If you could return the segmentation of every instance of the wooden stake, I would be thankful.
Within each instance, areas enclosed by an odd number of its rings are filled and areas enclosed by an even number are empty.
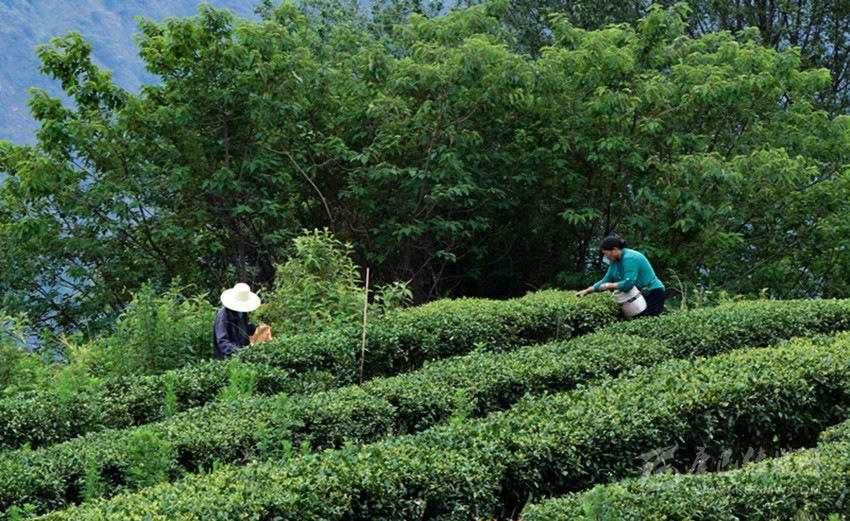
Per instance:
[[[364,374],[366,338],[367,316],[369,285],[369,278],[370,272],[368,266],[366,270],[365,289],[363,311],[363,321],[362,336],[361,351],[360,374],[360,383],[362,386]]]

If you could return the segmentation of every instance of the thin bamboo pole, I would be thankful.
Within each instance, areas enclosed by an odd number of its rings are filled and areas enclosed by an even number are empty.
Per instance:
[[[361,350],[360,373],[360,384],[363,384],[364,372],[365,355],[366,341],[367,316],[369,287],[369,282],[370,272],[368,266],[366,269],[365,289],[363,309],[363,318],[362,337]]]

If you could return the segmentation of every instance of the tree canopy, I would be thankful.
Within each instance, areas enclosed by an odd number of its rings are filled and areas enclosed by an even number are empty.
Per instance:
[[[176,278],[214,295],[237,279],[271,286],[275,267],[287,258],[292,239],[304,229],[325,228],[353,246],[357,264],[370,267],[377,281],[407,280],[418,301],[449,295],[512,296],[536,287],[556,284],[577,286],[599,277],[597,246],[601,236],[614,230],[649,256],[662,279],[744,293],[766,290],[773,296],[847,296],[847,199],[850,117],[831,115],[819,102],[834,88],[828,70],[807,68],[796,48],[768,48],[754,29],[693,34],[687,6],[649,7],[643,19],[592,30],[579,28],[567,15],[550,19],[551,42],[534,55],[521,51],[503,22],[513,13],[506,2],[494,2],[431,17],[414,13],[385,32],[344,17],[319,18],[290,2],[266,10],[261,23],[236,19],[229,12],[203,7],[196,17],[140,23],[140,54],[160,82],[128,94],[91,62],[91,46],[72,33],[40,48],[43,72],[61,83],[72,104],[35,92],[30,106],[41,125],[35,146],[0,145],[0,169],[9,174],[0,192],[0,249],[5,269],[0,277],[5,307],[69,329],[96,328],[149,279],[165,288]]]

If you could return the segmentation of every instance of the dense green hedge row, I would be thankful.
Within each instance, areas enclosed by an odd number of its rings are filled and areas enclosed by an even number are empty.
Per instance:
[[[509,351],[521,346],[575,337],[594,331],[618,318],[618,308],[608,296],[598,296],[592,300],[576,299],[571,292],[548,290],[531,293],[522,298],[505,301],[477,299],[442,300],[388,315],[368,327],[364,378],[397,374],[420,366],[426,361],[464,354],[475,349],[489,351]],[[296,369],[322,368],[336,374],[343,383],[357,383],[359,376],[359,365],[362,331],[359,326],[315,335],[301,335],[282,342],[274,341],[241,354],[242,361]]]
[[[801,340],[780,348],[740,350],[705,360],[673,360],[651,368],[637,368],[628,377],[556,395],[524,399],[510,410],[477,421],[453,422],[414,435],[398,437],[362,447],[350,446],[281,463],[253,464],[186,479],[47,515],[44,519],[133,519],[144,518],[195,519],[208,513],[223,519],[378,519],[421,518],[459,519],[512,515],[530,498],[580,490],[592,485],[639,474],[644,462],[637,456],[677,442],[683,454],[695,454],[700,446],[713,453],[720,447],[742,452],[751,445],[772,449],[811,444],[823,426],[848,417],[850,354],[842,342],[824,346]]]
[[[27,445],[34,448],[64,441],[84,433],[110,428],[124,428],[150,422],[163,417],[169,378],[173,380],[173,389],[178,411],[196,407],[213,399],[228,384],[231,364],[207,361],[163,375],[116,379],[68,392],[42,391],[23,393],[0,401],[0,449],[7,450]],[[256,376],[257,392],[267,394],[286,392],[292,393],[309,392],[326,388],[335,380],[331,375],[318,371],[296,375],[292,370],[256,364],[251,367]]]
[[[718,329],[699,344],[701,349],[714,352],[727,349],[739,339],[741,322],[759,328],[753,345],[777,341],[787,335],[820,332],[837,310],[845,309],[845,301],[828,301],[820,305],[803,307],[800,302],[764,302],[754,305],[746,303],[683,314],[675,314],[637,323],[629,334],[604,331],[565,342],[539,346],[508,353],[477,353],[426,364],[423,369],[392,378],[375,379],[361,386],[292,400],[288,414],[276,418],[276,398],[258,398],[234,404],[215,404],[153,426],[150,430],[161,435],[178,455],[169,467],[171,477],[209,465],[214,461],[236,462],[258,451],[263,442],[258,425],[266,424],[275,429],[282,421],[290,425],[288,440],[295,444],[307,440],[313,448],[339,447],[344,441],[371,442],[387,435],[403,434],[425,429],[457,413],[480,415],[508,408],[525,394],[566,390],[590,379],[614,375],[635,366],[657,364],[672,357],[686,343],[678,340],[691,337],[686,326],[697,316],[700,323],[712,323]],[[0,459],[0,512],[14,504],[32,503],[41,511],[76,502],[86,465],[93,465],[112,481],[104,483],[106,495],[127,486],[125,475],[133,467],[127,463],[132,431],[93,435],[37,451],[18,451]],[[659,341],[639,336],[640,328],[668,340]]]
[[[605,375],[615,376],[622,371],[638,365],[653,365],[668,359],[719,353],[742,347],[764,347],[797,336],[809,336],[850,329],[850,300],[823,300],[819,301],[763,301],[734,303],[714,308],[666,315],[649,320],[639,320],[614,324],[596,333],[559,345],[542,346],[502,356],[470,357],[462,362],[448,361],[438,363],[429,371],[412,372],[394,380],[375,380],[370,386],[380,390],[378,395],[408,413],[396,419],[396,424],[406,426],[403,431],[415,430],[420,424],[429,425],[454,403],[455,393],[460,389],[472,399],[476,412],[482,413],[508,407],[525,393],[549,389],[555,391],[568,389],[577,383]]]
[[[174,456],[168,461],[166,475],[172,478],[210,466],[215,462],[235,463],[262,453],[264,442],[279,445],[285,440],[296,446],[306,441],[313,449],[338,448],[347,442],[370,443],[385,437],[424,430],[456,414],[482,415],[509,407],[525,394],[569,389],[592,378],[614,374],[635,365],[657,363],[671,356],[665,343],[647,341],[635,336],[593,334],[570,341],[531,347],[511,353],[476,353],[430,363],[418,371],[395,377],[374,379],[362,385],[297,397],[256,397],[232,402],[216,402],[137,429],[112,430],[90,434],[59,444],[34,450],[18,450],[0,454],[0,512],[29,503],[35,511],[42,512],[80,502],[86,470],[95,468],[102,478],[100,494],[107,496],[132,487],[127,478],[133,471],[134,440],[140,431],[151,432],[168,445]]]
[[[715,308],[697,310],[663,316],[653,320],[635,320],[623,322],[612,326],[617,331],[670,342],[676,352],[690,356],[707,356],[744,346],[761,346],[770,345],[781,339],[850,330],[850,299],[837,300],[801,300],[779,301],[756,300],[725,304]],[[670,322],[677,324],[671,328]]]
[[[519,299],[504,301],[477,299],[445,300],[398,312],[375,320],[368,330],[367,375],[386,374],[414,367],[426,359],[466,353],[476,348],[488,350],[507,350],[550,338],[568,338],[593,331],[617,319],[618,309],[609,299],[575,299],[569,292],[541,291]],[[27,444],[32,448],[62,441],[96,430],[140,425],[161,419],[168,378],[174,379],[178,410],[185,410],[213,400],[228,382],[229,369],[211,361],[161,375],[108,381],[63,397],[55,392],[35,392],[0,401],[0,449],[16,448]],[[263,394],[337,387],[356,382],[358,377],[362,330],[346,329],[311,335],[282,336],[274,341],[245,350],[239,360],[256,365],[259,378],[257,392]]]
[[[820,444],[850,442],[850,421],[846,421],[830,427],[821,433],[819,440]],[[850,337],[844,336],[845,340],[850,341]]]
[[[522,512],[523,521],[539,521],[615,519],[623,521],[636,521],[709,519],[713,520],[732,519],[765,520],[786,519],[828,519],[831,515],[847,513],[850,509],[850,440],[846,436],[850,423],[845,421],[839,427],[844,434],[830,441],[823,439],[817,448],[799,450],[783,456],[745,465],[735,470],[716,473],[702,473],[696,472],[653,474],[599,486],[587,491],[528,505]]]

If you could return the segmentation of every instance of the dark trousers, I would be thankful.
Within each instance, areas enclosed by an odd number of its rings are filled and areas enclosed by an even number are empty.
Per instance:
[[[647,303],[647,307],[638,317],[658,316],[663,312],[666,296],[666,292],[662,289],[654,289],[644,294],[644,297]]]

